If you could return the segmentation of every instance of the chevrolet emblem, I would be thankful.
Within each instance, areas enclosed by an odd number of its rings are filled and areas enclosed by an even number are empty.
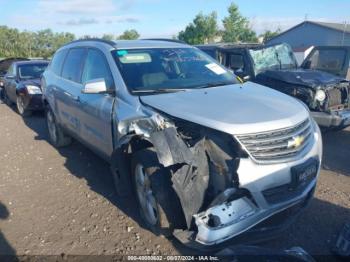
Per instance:
[[[297,148],[304,142],[305,138],[302,136],[296,136],[298,137],[294,137],[290,140],[288,142],[287,148]]]

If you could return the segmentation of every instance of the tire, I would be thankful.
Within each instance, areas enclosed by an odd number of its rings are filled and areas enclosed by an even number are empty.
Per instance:
[[[51,144],[57,148],[64,147],[70,145],[72,141],[71,137],[65,135],[61,127],[57,124],[56,119],[51,109],[47,107],[46,114],[46,118],[47,126],[49,134],[49,137]]]
[[[175,228],[185,228],[185,220],[180,202],[175,191],[172,189],[171,175],[169,171],[163,167],[159,162],[155,151],[149,148],[136,152],[132,157],[131,164],[132,182],[135,195],[137,200],[139,212],[143,222],[147,228],[149,228],[155,235],[163,235],[167,237],[171,236]],[[141,178],[143,175],[143,184]],[[144,190],[141,190],[142,186]]]
[[[32,111],[27,109],[26,110],[27,104],[27,103],[24,99],[24,97],[20,95],[18,95],[16,101],[17,112],[23,117],[27,117],[32,115]]]

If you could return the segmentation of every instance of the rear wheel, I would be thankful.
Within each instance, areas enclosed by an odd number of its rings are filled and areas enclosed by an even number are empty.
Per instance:
[[[165,169],[159,162],[155,151],[151,149],[144,149],[134,154],[132,158],[132,177],[134,189],[136,196],[141,217],[145,225],[155,234],[160,235],[171,236],[174,229],[177,228],[183,228],[185,224],[184,217],[179,199],[172,187],[171,176],[170,172]]]
[[[57,124],[56,119],[51,109],[49,107],[46,111],[46,115],[47,125],[49,133],[50,142],[57,148],[67,146],[72,142],[70,137],[64,134],[64,133],[61,127]]]
[[[27,108],[28,103],[22,95],[18,95],[16,101],[17,110],[20,115],[24,117],[30,116],[32,113],[32,111],[25,108]]]

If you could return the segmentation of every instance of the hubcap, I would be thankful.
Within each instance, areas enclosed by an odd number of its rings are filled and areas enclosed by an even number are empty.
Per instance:
[[[24,100],[22,96],[18,96],[17,99],[17,108],[20,114],[23,114],[24,112]]]
[[[51,111],[48,111],[47,116],[47,122],[49,133],[50,136],[52,141],[55,142],[56,142],[57,138],[56,130],[56,126]]]
[[[157,225],[156,224],[158,220],[158,214],[156,200],[152,192],[150,180],[148,176],[144,171],[144,167],[142,165],[138,164],[135,169],[135,179],[137,195],[143,213],[145,218],[149,224],[153,225]]]

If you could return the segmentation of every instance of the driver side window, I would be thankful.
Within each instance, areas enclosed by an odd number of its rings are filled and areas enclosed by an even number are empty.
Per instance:
[[[107,89],[111,89],[114,87],[114,83],[112,75],[108,64],[105,58],[103,53],[99,51],[94,49],[90,49],[87,56],[84,67],[82,78],[82,82],[83,84],[91,80],[99,79],[101,78],[105,80]]]

